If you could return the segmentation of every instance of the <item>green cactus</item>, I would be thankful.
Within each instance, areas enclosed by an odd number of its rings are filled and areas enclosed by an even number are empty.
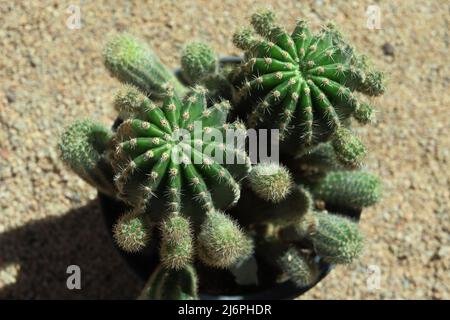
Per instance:
[[[183,77],[189,85],[193,85],[198,84],[207,76],[216,73],[218,66],[218,60],[217,56],[213,50],[208,44],[199,41],[195,41],[188,44],[184,49],[182,53],[181,60],[181,70]]]
[[[183,268],[178,270],[172,269],[167,269],[160,265],[156,269],[145,286],[139,298],[139,299],[144,300],[152,299],[157,300],[194,300],[198,299],[198,281],[196,271],[192,265],[187,265]]]
[[[112,179],[112,169],[107,159],[107,150],[112,138],[112,132],[103,126],[88,119],[85,120],[78,120],[68,127],[62,135],[59,143],[59,147],[62,159],[66,165],[87,182],[105,194],[112,196],[117,192]]]
[[[160,60],[147,45],[128,34],[125,33],[114,36],[107,44],[103,53],[104,63],[111,74],[122,82],[132,84],[148,95],[152,95],[156,97],[160,97],[165,93],[167,84],[170,83],[173,87],[177,95],[182,96],[188,91],[175,77],[171,71],[164,66]]]
[[[172,214],[162,223],[161,228],[162,239],[161,244],[161,263],[168,269],[181,269],[191,262],[193,257],[193,240],[191,227],[189,221],[185,218],[178,214]]]
[[[116,242],[121,249],[128,252],[137,252],[143,249],[147,244],[150,238],[150,228],[147,224],[143,216],[136,212],[130,212],[121,216],[118,220],[113,229],[113,235]]]
[[[201,261],[210,266],[220,268],[226,268],[232,266],[240,259],[244,259],[253,253],[253,244],[251,239],[246,236],[236,222],[222,212],[216,211],[210,211],[201,227],[201,231],[197,237],[198,247],[197,254]]]
[[[285,239],[293,241],[299,240],[303,238],[309,239],[312,243],[317,254],[329,263],[348,264],[352,262],[359,257],[363,249],[363,237],[360,232],[356,223],[347,218],[325,212],[324,210],[319,212],[312,212],[304,216],[301,222],[282,231]]]
[[[326,204],[337,207],[346,208],[360,208],[374,205],[380,198],[382,189],[382,185],[378,177],[366,172],[358,171],[335,171],[327,174],[325,178],[321,180],[316,184],[312,186],[311,191],[316,199],[323,200]]]
[[[136,108],[137,117],[127,119],[118,127],[115,139],[116,152],[112,162],[117,172],[115,179],[121,198],[131,204],[147,207],[152,198],[165,199],[168,205],[168,212],[179,212],[182,204],[189,208],[195,204],[200,212],[215,209],[225,209],[239,200],[240,189],[237,179],[248,172],[250,168],[249,160],[245,152],[207,138],[213,133],[213,129],[223,131],[229,126],[225,121],[230,105],[225,101],[217,103],[211,108],[206,107],[206,89],[197,86],[191,94],[183,103],[170,89],[167,93],[162,108],[158,107],[142,94],[135,96],[136,100],[121,109]],[[236,159],[235,165],[222,165],[211,156],[212,151],[217,151],[216,156],[221,155],[223,161],[229,155]],[[182,188],[190,192],[190,196],[181,192]],[[197,125],[199,137],[195,137]]]
[[[315,282],[317,278],[319,273],[318,266],[311,259],[306,257],[295,247],[292,246],[286,250],[278,260],[279,265],[282,271],[287,274],[290,279],[299,287],[303,287],[311,285]]]
[[[291,36],[281,27],[275,24],[275,16],[271,11],[253,14],[251,21],[256,32],[264,38],[259,38],[248,29],[242,29],[234,35],[233,39],[236,46],[246,51],[247,59],[238,73],[233,76],[235,83],[242,84],[236,97],[237,102],[243,101],[244,106],[257,102],[249,113],[247,123],[251,127],[274,127],[279,129],[281,138],[292,148],[296,146],[310,146],[330,139],[337,140],[334,146],[343,146],[348,135],[339,134],[343,127],[346,119],[353,114],[360,104],[354,91],[370,92],[369,87],[376,93],[381,93],[375,80],[365,81],[366,61],[356,54],[353,48],[345,43],[340,33],[331,25],[327,25],[316,36],[312,35],[305,21],[299,20]],[[359,159],[361,155],[348,153],[345,156],[354,156]],[[338,153],[342,150],[337,148]]]
[[[252,168],[252,170],[249,176],[249,184],[251,188],[258,196],[267,201],[277,203],[286,198],[291,191],[293,186],[293,181],[289,171],[284,167],[274,163],[262,163]]]
[[[252,30],[244,27],[234,34],[232,42],[245,51],[243,64],[236,67],[223,61],[206,43],[192,42],[183,49],[179,82],[148,47],[127,34],[118,35],[109,42],[104,51],[105,65],[112,74],[124,83],[114,98],[113,105],[119,116],[111,130],[89,120],[75,122],[61,137],[60,148],[63,161],[81,177],[107,195],[123,201],[128,208],[113,227],[113,236],[119,247],[128,252],[159,252],[158,265],[141,294],[140,299],[198,299],[198,277],[206,290],[216,275],[224,276],[231,293],[239,283],[228,276],[247,274],[256,263],[258,283],[268,285],[289,279],[301,288],[314,285],[325,264],[349,264],[361,255],[364,240],[355,221],[348,217],[377,202],[381,194],[381,183],[378,178],[361,170],[366,149],[352,131],[353,118],[362,124],[374,123],[375,107],[362,100],[363,95],[378,96],[386,92],[384,75],[372,67],[367,57],[356,52],[334,25],[328,24],[316,35],[312,35],[305,21],[299,20],[291,35],[277,25],[275,13],[262,11],[251,16]],[[269,162],[251,163],[245,151],[236,142],[244,142],[246,127],[281,130],[280,163]],[[238,131],[231,140],[221,141],[230,133],[228,129]]]

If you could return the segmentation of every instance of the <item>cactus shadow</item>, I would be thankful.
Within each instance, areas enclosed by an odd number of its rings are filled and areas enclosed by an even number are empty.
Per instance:
[[[70,210],[63,215],[33,222],[21,227],[0,234],[0,270],[9,265],[17,263],[20,267],[15,282],[0,288],[0,299],[132,299],[136,297],[143,284],[128,268],[111,242],[112,241],[106,229],[98,200],[93,200],[82,207]],[[81,289],[69,290],[66,285],[68,274],[66,273],[68,265],[78,265],[81,270]]]

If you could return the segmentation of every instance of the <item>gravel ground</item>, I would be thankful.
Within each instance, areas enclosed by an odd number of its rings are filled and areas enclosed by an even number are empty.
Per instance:
[[[66,169],[58,159],[56,144],[62,128],[74,119],[87,116],[109,123],[115,117],[110,102],[118,83],[108,75],[101,62],[101,49],[109,34],[126,30],[148,41],[167,64],[175,68],[184,40],[194,38],[209,41],[216,50],[224,54],[238,53],[230,41],[233,30],[247,19],[249,14],[262,5],[249,0],[167,1],[140,2],[132,5],[118,0],[113,8],[108,1],[36,1],[24,2],[0,1],[0,12],[0,178],[0,298],[134,298],[142,285],[126,267],[112,248],[100,214],[95,191]],[[450,299],[450,191],[450,117],[448,36],[450,8],[444,1],[286,1],[269,1],[287,26],[293,26],[296,17],[303,16],[317,26],[329,19],[334,19],[348,34],[357,47],[366,51],[378,67],[387,71],[390,80],[389,91],[378,101],[378,124],[358,130],[371,150],[367,166],[385,180],[385,195],[381,204],[365,211],[360,225],[367,237],[367,251],[360,261],[348,267],[339,267],[316,287],[300,298],[344,299]],[[82,290],[68,290],[65,285],[67,265],[78,264],[82,270]],[[381,30],[366,29],[366,8],[374,2],[381,8]],[[81,30],[70,30],[66,24],[68,6],[73,3],[81,8]]]

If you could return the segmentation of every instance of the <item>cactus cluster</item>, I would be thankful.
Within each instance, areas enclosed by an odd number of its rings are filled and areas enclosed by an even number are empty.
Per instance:
[[[352,165],[361,163],[366,149],[348,128],[348,119],[352,116],[362,123],[369,123],[373,118],[373,109],[367,102],[361,102],[357,92],[373,96],[380,95],[385,91],[383,74],[370,68],[366,57],[357,53],[355,49],[347,43],[342,35],[333,24],[325,25],[316,36],[310,30],[306,21],[298,20],[293,32],[289,34],[285,29],[277,24],[275,15],[268,10],[252,15],[251,23],[256,33],[247,28],[239,30],[233,37],[235,45],[245,51],[245,60],[241,67],[233,74],[232,80],[238,87],[236,95],[236,103],[246,117],[250,127],[279,128],[282,143],[288,146],[290,151],[299,151],[324,141],[332,141],[337,155],[346,163]]]
[[[361,168],[366,148],[351,130],[351,116],[362,124],[372,123],[374,116],[374,107],[361,100],[362,94],[376,96],[385,92],[383,74],[370,67],[367,59],[346,42],[334,25],[329,24],[313,36],[305,21],[299,20],[292,35],[280,27],[273,12],[265,11],[252,14],[251,22],[256,33],[246,27],[234,35],[233,42],[246,53],[241,65],[223,65],[209,45],[197,41],[187,44],[182,51],[180,70],[174,75],[144,43],[127,34],[118,35],[108,42],[104,51],[104,63],[110,73],[123,83],[112,101],[119,118],[111,129],[90,120],[77,121],[68,127],[61,137],[60,146],[62,160],[81,177],[107,196],[121,200],[128,208],[113,227],[113,236],[118,246],[125,251],[138,254],[150,246],[157,246],[159,262],[141,294],[140,299],[198,299],[199,283],[214,270],[236,270],[252,258],[262,270],[271,270],[272,283],[289,280],[301,287],[312,286],[320,277],[323,264],[350,264],[363,252],[364,238],[358,228],[354,214],[363,208],[375,204],[381,196],[381,184],[378,178]],[[265,161],[252,163],[244,148],[235,146],[236,140],[249,129],[280,129],[280,163]],[[230,129],[236,136],[231,140],[221,141],[217,136],[226,136]]]

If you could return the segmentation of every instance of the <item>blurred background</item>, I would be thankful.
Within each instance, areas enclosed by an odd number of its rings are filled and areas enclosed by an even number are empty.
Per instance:
[[[0,0],[0,176],[0,298],[103,298],[135,298],[143,285],[126,266],[113,248],[96,200],[96,191],[63,166],[58,158],[57,141],[62,128],[77,118],[90,117],[110,124],[115,117],[111,103],[119,83],[109,76],[102,63],[101,53],[108,36],[118,32],[127,31],[148,42],[165,63],[174,69],[179,63],[180,51],[186,41],[196,39],[209,42],[217,52],[228,55],[241,54],[232,44],[231,37],[236,27],[248,23],[248,18],[256,9],[271,7],[288,29],[292,29],[297,18],[309,19],[313,28],[333,19],[358,49],[368,54],[374,64],[389,75],[388,91],[374,102],[378,109],[376,125],[357,129],[370,151],[366,167],[382,177],[385,187],[384,197],[379,205],[364,211],[360,224],[367,239],[366,250],[362,260],[349,266],[337,267],[324,281],[299,299],[450,299],[450,154],[449,35],[450,3],[441,0],[377,1],[280,0],[276,1],[229,0],[88,1],[6,1]],[[68,290],[66,268],[73,264],[79,265],[82,273],[82,290]],[[81,26],[70,17],[79,9]]]

